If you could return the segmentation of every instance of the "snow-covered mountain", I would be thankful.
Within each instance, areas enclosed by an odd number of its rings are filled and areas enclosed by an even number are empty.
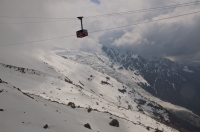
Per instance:
[[[141,83],[149,87],[150,85],[139,72],[138,70],[128,71],[120,67],[120,63],[114,63],[104,54],[90,53],[86,52],[61,49],[56,49],[49,53],[43,54],[37,54],[34,60],[27,57],[20,58],[14,61],[0,62],[0,77],[3,81],[0,81],[0,131],[5,132],[13,131],[17,132],[28,131],[44,131],[44,127],[47,123],[48,127],[45,131],[56,131],[61,132],[68,131],[95,131],[106,132],[127,131],[144,132],[148,131],[157,132],[163,131],[167,132],[184,131],[197,131],[199,130],[198,126],[200,122],[196,122],[196,120],[191,124],[179,118],[177,115],[183,112],[193,117],[188,119],[199,118],[199,117],[184,108],[159,100],[141,88],[137,83]],[[119,127],[114,127],[109,124],[113,119],[117,119],[119,123]],[[91,130],[83,126],[88,123],[91,125]]]
[[[121,54],[115,50],[111,48],[106,47],[102,47],[103,51],[107,54],[112,61],[119,64],[120,65],[120,69],[124,69],[128,71],[137,71],[137,75],[139,75],[143,77],[147,83],[141,82],[142,81],[137,82],[137,84],[153,95],[165,101],[171,102],[171,103],[185,107],[191,110],[195,113],[199,115],[200,115],[200,80],[199,82],[200,74],[200,66],[194,65],[187,66],[185,65],[176,63],[164,58],[153,57],[149,59],[145,59],[145,58],[139,55],[129,54]],[[133,78],[135,78],[134,75]]]

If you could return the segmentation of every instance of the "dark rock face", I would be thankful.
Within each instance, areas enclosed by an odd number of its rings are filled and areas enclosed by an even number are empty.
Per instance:
[[[0,111],[5,111],[2,109],[0,109]]]
[[[165,58],[152,57],[151,59],[146,59],[139,55],[129,54],[121,54],[115,50],[104,46],[102,49],[109,57],[113,62],[116,62],[120,64],[124,69],[134,71],[138,71],[134,73],[133,77],[136,76],[140,75],[147,81],[149,85],[145,84],[146,83],[138,82],[137,84],[144,89],[153,95],[165,101],[167,101],[176,105],[182,106],[192,111],[196,114],[200,116],[200,80],[199,82],[200,74],[200,66],[194,65],[187,66],[173,62]]]
[[[91,129],[91,127],[89,123],[88,123],[83,126],[89,129]]]
[[[119,127],[119,123],[117,119],[113,119],[109,124],[112,126]]]
[[[179,113],[175,112],[176,113],[172,112],[168,112],[168,114],[170,122],[165,122],[166,125],[171,126],[173,125],[173,129],[174,128],[178,130],[181,132],[200,132],[200,124],[199,126],[197,122],[200,122],[200,119],[196,116],[197,117],[193,117],[197,120],[192,120],[191,117],[192,117],[190,114],[189,118],[190,117],[189,119],[187,115],[189,113],[182,111],[177,112]],[[185,120],[183,117],[183,116],[187,117]]]

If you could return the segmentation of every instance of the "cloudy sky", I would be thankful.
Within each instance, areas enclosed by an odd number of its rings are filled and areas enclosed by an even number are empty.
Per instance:
[[[5,45],[22,43],[55,38],[64,37],[59,39],[32,43],[26,43],[22,45],[8,46],[0,46],[0,58],[4,58],[8,55],[13,56],[18,53],[31,54],[36,54],[38,50],[49,50],[53,47],[60,47],[76,49],[80,49],[98,52],[102,45],[113,47],[125,51],[134,52],[146,56],[157,56],[166,57],[176,61],[200,61],[200,13],[195,14],[172,19],[132,26],[99,32],[90,33],[88,38],[78,39],[75,36],[76,31],[80,29],[80,21],[75,17],[80,16],[85,16],[83,21],[84,27],[90,32],[139,23],[140,22],[164,18],[200,11],[200,5],[189,6],[160,10],[111,16],[107,17],[88,17],[91,16],[95,16],[114,13],[131,11],[178,4],[190,2],[195,2],[192,0],[142,0],[0,0],[0,45]],[[54,18],[73,18],[71,19],[56,19]],[[66,37],[64,36],[75,35],[71,37]]]

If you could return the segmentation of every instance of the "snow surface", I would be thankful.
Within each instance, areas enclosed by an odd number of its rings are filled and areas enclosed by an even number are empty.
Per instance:
[[[153,96],[149,93],[144,90],[139,86],[138,87],[137,82],[141,82],[144,84],[149,85],[148,83],[141,75],[137,74],[136,75],[133,73],[137,73],[137,71],[127,72],[127,70],[122,71],[115,67],[119,67],[119,64],[116,64],[110,61],[108,57],[104,55],[98,54],[98,58],[96,53],[87,53],[83,51],[73,50],[54,50],[55,53],[61,56],[65,56],[69,59],[74,61],[78,63],[89,65],[91,67],[95,70],[108,75],[112,77],[118,81],[119,82],[125,84],[129,87],[135,90],[139,93],[144,97],[148,98],[150,100],[159,104],[163,107],[167,109],[171,109],[177,111],[175,110],[182,111],[187,111],[193,114],[194,114],[192,111],[188,110],[187,109],[180,106],[174,105],[168,102],[165,102]]]
[[[34,99],[29,98],[16,89],[8,85],[0,84],[0,89],[4,89],[4,93],[1,93],[0,100],[1,107],[4,111],[0,113],[0,131],[3,132],[44,132],[43,126],[48,123],[49,128],[44,131],[50,132],[62,132],[69,131],[78,132],[82,131],[83,132],[87,132],[91,131],[83,126],[84,124],[89,123],[93,131],[110,132],[118,132],[125,131],[130,132],[133,130],[136,132],[143,132],[147,131],[146,127],[134,124],[129,121],[119,118],[108,113],[104,113],[95,111],[88,113],[86,109],[82,108],[76,108],[74,109],[68,106],[63,105],[48,101],[41,98],[34,97]],[[117,119],[120,123],[120,128],[110,126],[109,123],[111,121],[110,117]],[[153,129],[150,130],[153,132]]]
[[[188,69],[187,65],[186,67],[185,65],[183,71],[191,73],[193,73],[193,71]]]
[[[147,105],[150,101],[137,92],[142,90],[133,82],[132,78],[128,81],[126,76],[107,65],[111,63],[107,57],[96,54],[70,51],[65,51],[65,56],[61,57],[61,51],[56,51],[56,55],[54,52],[46,54],[38,54],[34,60],[27,57],[23,57],[22,60],[9,61],[5,64],[0,63],[0,78],[10,84],[0,84],[0,90],[5,89],[0,95],[0,108],[4,109],[4,111],[0,113],[0,131],[5,132],[13,131],[17,132],[28,131],[44,131],[43,126],[48,123],[51,127],[46,131],[88,131],[90,130],[83,127],[84,123],[90,123],[93,131],[128,131],[132,131],[139,132],[148,131],[145,127],[150,126],[152,132],[156,129],[162,130],[167,132],[176,131],[176,130],[154,120],[153,109]],[[111,121],[110,116],[119,120],[120,124],[120,128],[111,127],[108,123]],[[84,107],[73,109],[64,105],[48,101],[50,100],[65,104],[69,102],[74,102],[76,106]],[[137,101],[140,99],[146,100],[146,104],[140,107],[143,109],[144,113],[139,112]],[[19,88],[24,92],[32,95],[34,99],[28,97],[12,87],[13,86]],[[162,114],[167,122],[168,120],[168,115],[162,110],[158,110],[157,112]],[[96,109],[101,112],[92,111],[91,114],[87,112],[86,108]],[[125,89],[126,93],[119,92],[119,89]],[[135,90],[129,87],[130,86],[134,86]],[[113,76],[119,77],[114,79]],[[130,84],[131,81],[131,85],[124,85],[126,84]]]

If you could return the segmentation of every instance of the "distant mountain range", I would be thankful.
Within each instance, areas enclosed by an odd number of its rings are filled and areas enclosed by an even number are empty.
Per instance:
[[[188,65],[179,64],[168,59],[164,58],[154,57],[149,58],[151,59],[146,59],[140,55],[128,53],[126,54],[122,54],[114,49],[103,46],[102,49],[107,55],[114,63],[118,63],[120,65],[119,70],[126,69],[124,70],[132,71],[136,71],[138,72],[134,74],[138,74],[142,76],[148,83],[149,84],[142,82],[137,82],[137,84],[150,93],[155,96],[165,101],[172,103],[176,105],[182,106],[192,111],[198,115],[200,116],[200,66],[196,65],[192,65],[188,66]]]

